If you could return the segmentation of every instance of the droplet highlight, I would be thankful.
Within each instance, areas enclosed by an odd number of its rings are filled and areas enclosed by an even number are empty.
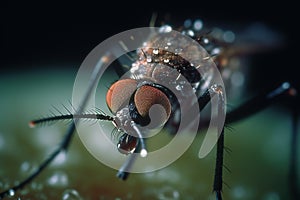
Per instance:
[[[168,186],[161,188],[158,193],[158,199],[163,200],[175,200],[180,198],[180,193],[176,190],[169,186]]]
[[[15,195],[15,191],[12,189],[10,189],[9,192],[9,196],[12,197]]]
[[[66,173],[60,171],[56,171],[52,176],[51,175],[47,181],[48,184],[55,187],[63,187],[67,186],[69,182],[68,177]]]
[[[68,189],[64,191],[62,196],[62,200],[82,200],[82,198],[78,192],[79,191],[77,191],[73,189]]]

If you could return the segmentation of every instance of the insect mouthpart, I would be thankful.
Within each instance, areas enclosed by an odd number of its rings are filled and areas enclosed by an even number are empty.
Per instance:
[[[127,106],[116,113],[116,115],[114,118],[113,122],[114,126],[118,129],[119,132],[123,132],[122,136],[119,139],[117,146],[117,148],[120,153],[128,155],[129,154],[135,153],[138,147],[139,147],[141,157],[145,157],[147,156],[147,152],[144,140],[141,132],[134,121],[132,121],[131,117],[130,119],[129,110]]]
[[[126,133],[124,133],[119,139],[119,141],[117,145],[118,151],[123,154],[131,154],[135,151],[138,144],[138,141],[136,137],[129,135]]]

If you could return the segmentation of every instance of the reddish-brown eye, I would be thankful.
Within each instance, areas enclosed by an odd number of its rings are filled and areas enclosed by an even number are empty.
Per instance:
[[[154,87],[146,85],[145,85],[141,87],[140,87],[135,94],[134,99],[135,104],[138,111],[140,115],[144,117],[148,115],[150,116],[152,126],[159,126],[165,123],[168,119],[171,113],[171,105],[169,100],[167,96],[160,90]]]
[[[137,85],[137,83],[135,80],[131,79],[123,79],[125,80],[120,80],[114,83],[109,89],[106,95],[106,102],[108,106],[112,113],[116,113],[123,104],[126,103],[128,104],[129,99],[136,89]]]

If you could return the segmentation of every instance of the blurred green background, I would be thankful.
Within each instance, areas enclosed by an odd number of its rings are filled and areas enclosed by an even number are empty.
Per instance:
[[[87,199],[197,199],[201,197],[205,199],[212,198],[212,186],[215,157],[215,151],[211,152],[208,157],[200,160],[197,156],[203,137],[197,137],[193,144],[181,158],[166,168],[155,172],[144,174],[132,174],[126,182],[116,179],[116,170],[106,167],[91,156],[84,147],[76,134],[66,157],[66,161],[62,163],[58,159],[35,180],[13,198],[21,196],[21,199],[68,199],[67,195],[73,195]],[[67,123],[59,123],[49,126],[43,126],[32,129],[28,127],[28,122],[32,119],[49,114],[49,109],[53,110],[52,105],[58,108],[63,108],[62,104],[67,105],[71,97],[76,70],[38,70],[20,74],[12,73],[2,74],[0,88],[1,93],[0,108],[0,188],[3,190],[23,179],[57,146],[67,127]],[[232,172],[228,172],[224,167],[224,188],[223,192],[225,199],[261,199],[266,200],[289,199],[289,183],[288,176],[291,117],[286,109],[273,106],[262,112],[250,117],[243,121],[232,125],[226,131],[225,144],[232,151],[225,154],[225,165]],[[74,195],[76,190],[79,195]]]
[[[253,2],[248,6],[247,10],[234,8],[230,4],[220,5],[220,9],[208,2],[201,2],[201,6],[190,4],[163,7],[162,3],[142,9],[136,9],[127,3],[119,9],[112,5],[105,8],[101,5],[75,4],[48,4],[42,5],[25,3],[21,4],[5,3],[1,19],[1,58],[0,81],[0,191],[4,190],[26,177],[58,144],[67,128],[66,123],[58,123],[51,126],[44,126],[33,129],[28,127],[28,121],[46,115],[53,106],[60,108],[71,100],[73,84],[80,64],[88,53],[103,40],[121,31],[142,26],[148,26],[152,11],[158,11],[158,20],[182,22],[188,18],[198,18],[229,27],[232,23],[236,27],[245,26],[254,22],[261,22],[285,36],[285,47],[279,51],[255,56],[251,63],[244,94],[245,99],[255,94],[258,89],[288,80],[299,85],[294,60],[294,40],[293,27],[285,23],[294,19],[290,14],[278,15],[286,5],[274,6],[272,11]],[[142,174],[132,174],[126,182],[116,179],[116,171],[101,164],[88,153],[76,134],[67,154],[65,162],[56,161],[35,180],[10,199],[48,199],[198,199],[214,199],[212,191],[215,152],[211,152],[205,159],[199,159],[197,155],[202,139],[200,135],[181,158],[166,168],[152,173]],[[275,104],[264,111],[232,125],[226,131],[225,143],[232,153],[225,153],[225,164],[230,171],[224,170],[224,199],[256,199],[269,200],[290,199],[288,175],[291,119],[287,104]],[[232,106],[237,106],[240,102],[227,102]]]

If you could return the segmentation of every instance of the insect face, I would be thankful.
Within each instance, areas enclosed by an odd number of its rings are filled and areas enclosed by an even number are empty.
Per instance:
[[[212,62],[206,51],[200,48],[197,42],[190,43],[188,39],[177,33],[173,33],[166,29],[151,36],[149,40],[136,50],[136,58],[127,74],[120,80],[111,85],[106,96],[106,104],[114,116],[113,124],[122,134],[117,145],[119,151],[126,154],[133,153],[140,143],[142,143],[142,138],[150,137],[149,131],[165,126],[171,116],[172,118],[172,123],[179,124],[178,120],[174,122],[174,115],[180,116],[180,107],[188,107],[197,103],[197,95],[201,95],[206,90],[212,79],[213,75],[213,71],[211,65]],[[196,54],[197,50],[202,53]]]
[[[144,127],[145,125],[149,129],[157,128],[165,124],[169,117],[171,113],[171,104],[167,95],[162,91],[157,88],[153,85],[148,85],[146,81],[139,84],[136,80],[130,79],[126,79],[115,82],[109,89],[106,96],[106,101],[108,106],[111,111],[115,115],[113,123],[118,130],[124,134],[120,138],[117,146],[119,151],[126,154],[133,153],[136,148],[138,144],[136,137],[139,137],[136,132],[132,126],[133,123],[140,126]]]

